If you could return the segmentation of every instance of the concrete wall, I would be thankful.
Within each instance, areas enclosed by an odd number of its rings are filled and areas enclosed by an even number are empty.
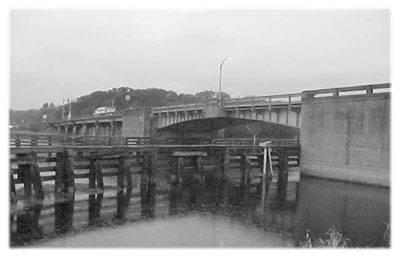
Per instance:
[[[379,185],[390,186],[390,93],[378,93],[380,94],[348,96],[303,99],[302,110],[302,126],[300,131],[301,149],[301,173],[321,177]]]
[[[142,137],[149,137],[151,132],[151,108],[134,108],[136,109],[131,109],[124,112],[122,124],[121,136]]]

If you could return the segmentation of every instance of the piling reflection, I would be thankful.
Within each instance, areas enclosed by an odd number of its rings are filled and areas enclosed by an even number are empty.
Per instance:
[[[89,225],[92,226],[99,226],[101,225],[100,214],[102,204],[103,194],[98,194],[96,197],[96,194],[89,194],[89,202],[88,206],[89,206],[88,210],[89,216]]]
[[[74,204],[74,199],[68,199],[70,200],[65,200],[61,202],[55,202],[54,210],[55,222],[55,233],[59,234],[63,234],[67,233],[72,230],[73,226]]]
[[[140,185],[140,189],[141,209],[141,215],[143,219],[153,218],[155,215],[156,194],[156,183],[153,181],[149,181]]]
[[[15,216],[16,217],[14,222],[16,227],[15,234],[11,234],[11,241],[17,243],[23,243],[28,242],[34,239],[41,239],[43,234],[42,230],[39,224],[39,220],[43,206],[42,204],[37,204],[29,207],[25,207],[24,212]]]
[[[191,214],[210,214],[227,218],[234,223],[240,223],[246,225],[252,225],[266,231],[284,232],[293,233],[293,237],[300,238],[306,229],[320,221],[327,225],[330,221],[325,221],[326,211],[330,211],[329,218],[347,229],[342,232],[355,235],[361,239],[363,235],[351,233],[358,230],[354,225],[361,222],[355,221],[348,216],[351,210],[356,210],[360,214],[366,215],[364,221],[371,221],[376,222],[387,215],[381,213],[386,209],[380,200],[380,212],[365,212],[371,207],[365,204],[356,206],[349,204],[354,204],[356,200],[349,190],[339,193],[343,195],[341,203],[333,200],[332,194],[323,190],[328,189],[333,192],[333,187],[329,188],[330,182],[325,182],[326,186],[322,190],[314,187],[321,183],[306,179],[305,188],[301,190],[298,182],[290,182],[267,178],[248,180],[213,180],[206,178],[203,182],[196,180],[179,183],[163,183],[159,180],[146,180],[137,187],[128,187],[114,192],[114,197],[100,193],[90,193],[86,196],[87,200],[82,201],[82,195],[77,202],[74,197],[70,198],[57,199],[54,203],[54,226],[52,232],[49,228],[47,223],[53,223],[47,217],[43,219],[43,205],[32,205],[24,210],[10,216],[12,246],[27,243],[32,240],[56,234],[61,235],[73,230],[79,232],[84,226],[94,228],[111,224],[120,224],[130,222],[138,223],[140,219],[151,220],[167,216],[183,216]],[[373,229],[379,233],[381,228],[377,226]],[[325,230],[314,226],[313,230]],[[330,209],[333,204],[336,209]],[[83,217],[82,212],[88,212]],[[44,232],[43,228],[49,229]]]
[[[117,211],[115,216],[114,217],[114,221],[118,223],[122,223],[125,222],[125,218],[126,212],[129,206],[130,201],[133,189],[132,187],[127,187],[126,191],[125,192],[122,190],[117,191]]]

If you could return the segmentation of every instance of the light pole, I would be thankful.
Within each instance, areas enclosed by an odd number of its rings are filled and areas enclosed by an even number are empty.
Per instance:
[[[221,107],[221,94],[222,78],[222,71],[223,65],[227,59],[232,59],[230,58],[232,57],[228,56],[224,58],[219,67],[220,68],[219,73],[219,85],[218,102],[218,106]]]

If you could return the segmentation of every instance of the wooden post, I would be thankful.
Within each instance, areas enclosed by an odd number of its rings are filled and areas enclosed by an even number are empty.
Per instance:
[[[56,159],[55,178],[55,191],[56,197],[60,192],[61,194],[63,183],[63,172],[65,168],[65,156],[64,152],[57,152],[56,155]]]
[[[15,137],[15,146],[16,148],[20,148],[21,146],[21,142],[20,137],[21,136],[17,135]]]
[[[91,190],[97,189],[96,188],[96,174],[95,161],[95,157],[94,153],[90,153],[90,161],[89,176],[89,186]]]
[[[121,155],[118,159],[118,169],[117,180],[117,184],[118,190],[116,191],[123,191],[124,185],[125,166],[125,161],[124,163],[125,158],[122,156]]]
[[[44,199],[44,195],[42,183],[36,157],[36,153],[32,153],[31,156],[31,160],[30,171],[32,179],[32,182],[35,190],[36,196],[36,198],[42,200]]]
[[[13,171],[11,167],[11,164],[10,166],[10,175],[9,173],[10,181],[10,189],[11,193],[10,198],[10,202],[15,204],[17,202],[16,187],[15,189],[14,175]]]
[[[247,178],[246,169],[246,155],[244,151],[241,151],[240,156],[240,165],[241,175],[241,179],[244,180],[248,181],[249,179]]]
[[[156,165],[158,149],[155,147],[151,149],[150,165],[149,178],[152,183],[155,181],[154,176],[155,178],[156,170]]]
[[[196,163],[197,171],[200,177],[200,181],[203,182],[204,182],[205,178],[204,172],[202,164],[202,157],[200,156],[199,155],[196,159]]]
[[[287,185],[288,179],[288,154],[284,149],[280,149],[279,152],[279,165],[278,184],[278,188],[277,190],[278,194],[278,198],[282,201],[286,200]]]
[[[74,181],[75,183],[74,168],[75,164],[74,160],[75,156],[75,152],[69,151],[67,151],[66,156],[67,156],[66,163],[66,168],[65,183],[66,183],[65,187],[66,192],[71,196],[68,197],[73,197],[73,196],[75,192],[75,188]]]
[[[101,166],[100,159],[101,158],[97,157],[94,163],[94,167],[96,176],[97,186],[99,188],[103,191],[104,191],[104,187],[103,176]]]
[[[140,184],[142,189],[142,185],[146,185],[148,184],[150,165],[150,154],[147,152],[144,151],[139,154],[141,159],[140,163],[142,167],[141,176],[141,180]]]
[[[33,137],[32,135],[31,142],[31,146],[37,146],[38,144],[38,138],[35,134]]]
[[[267,174],[267,158],[268,148],[264,147],[266,148],[263,148],[263,178],[266,178]]]
[[[26,200],[30,200],[32,194],[32,190],[31,183],[32,183],[31,178],[31,173],[30,164],[22,164],[18,165],[18,177],[19,179],[22,178],[24,183],[24,199]],[[17,158],[21,158],[23,160],[25,159],[26,161],[27,155],[25,154],[17,154]]]
[[[127,186],[128,188],[132,188],[133,186],[132,178],[130,169],[129,162],[127,159],[128,159],[128,154],[124,160],[124,170],[125,174],[124,177],[125,177],[127,182]]]
[[[273,174],[272,159],[272,153],[271,148],[268,148],[268,160],[270,172],[269,174],[272,178]]]
[[[184,168],[184,158],[182,157],[178,157],[178,162],[176,174],[176,180],[178,183],[182,183],[182,176]]]

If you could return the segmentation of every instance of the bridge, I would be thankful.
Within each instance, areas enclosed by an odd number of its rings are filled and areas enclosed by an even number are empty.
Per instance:
[[[150,108],[142,108],[128,109],[111,115],[98,117],[90,116],[80,117],[53,123],[58,129],[59,134],[71,135],[110,136],[126,136],[143,137],[150,136],[152,130],[167,129],[175,124],[191,121],[194,128],[200,128],[200,132],[222,129],[230,126],[251,123],[258,121],[268,122],[278,124],[299,128],[301,125],[301,93],[289,94],[239,98],[225,100],[220,104],[216,100],[212,100],[206,103],[197,103],[181,105],[167,106],[162,106]],[[211,130],[202,128],[207,120],[214,121],[213,126]],[[215,118],[219,118],[217,124]],[[171,129],[176,131],[176,127]]]
[[[61,134],[76,136],[80,135],[138,137],[173,137],[177,138],[192,137],[225,138],[245,132],[256,138],[299,138],[301,146],[301,166],[302,174],[379,185],[389,186],[390,158],[390,83],[354,86],[304,91],[300,93],[231,99],[219,103],[215,100],[204,103],[146,108],[137,108],[125,110],[112,116],[79,118],[53,123]]]

